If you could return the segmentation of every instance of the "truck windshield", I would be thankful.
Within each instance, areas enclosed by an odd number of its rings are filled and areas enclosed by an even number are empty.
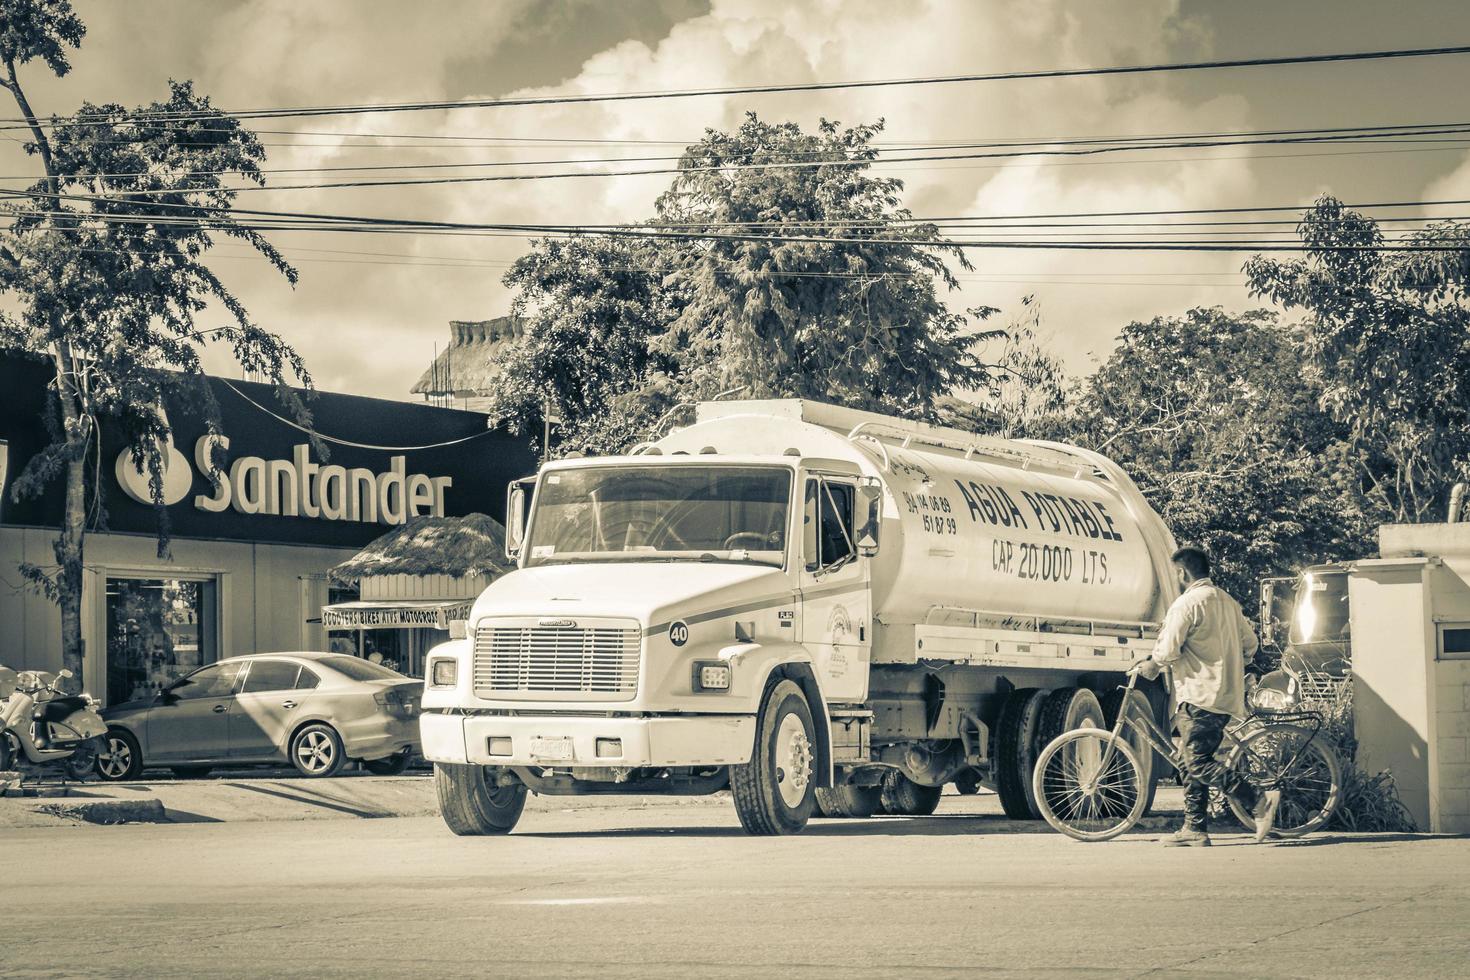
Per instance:
[[[778,467],[758,467],[643,464],[573,469],[545,474],[538,489],[527,551],[526,567],[577,561],[731,561],[782,566],[792,474]]]

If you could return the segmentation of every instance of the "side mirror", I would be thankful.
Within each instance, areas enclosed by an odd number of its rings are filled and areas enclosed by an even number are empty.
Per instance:
[[[861,519],[856,536],[855,541],[859,554],[865,557],[872,557],[878,553],[882,512],[882,501],[883,497],[881,484],[876,478],[868,478],[858,487],[859,499],[858,513]]]
[[[449,620],[449,632],[451,640],[462,640],[468,638],[468,625],[466,620],[459,619]]]
[[[1275,582],[1269,579],[1262,582],[1260,604],[1260,623],[1262,646],[1274,647],[1276,643],[1274,614],[1275,600]]]
[[[505,546],[506,557],[512,560],[518,559],[523,545],[527,527],[529,507],[531,498],[530,490],[534,487],[535,477],[514,481],[509,485],[507,495]]]

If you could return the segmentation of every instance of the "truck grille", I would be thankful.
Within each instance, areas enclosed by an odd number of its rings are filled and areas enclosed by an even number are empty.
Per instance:
[[[579,694],[585,699],[630,699],[636,695],[639,669],[640,637],[638,627],[565,627],[485,625],[476,630],[474,657],[474,686],[477,695],[484,697],[534,698],[544,694]]]

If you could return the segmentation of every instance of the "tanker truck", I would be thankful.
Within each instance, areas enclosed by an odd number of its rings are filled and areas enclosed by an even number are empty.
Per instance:
[[[796,834],[812,817],[932,812],[945,785],[992,787],[1011,818],[1035,818],[1030,775],[1038,751],[1058,733],[1083,725],[1107,725],[1123,710],[1167,718],[1167,693],[1156,681],[1123,695],[1126,667],[1152,649],[1164,611],[1178,593],[1170,568],[1173,538],[1124,471],[1096,452],[1064,445],[1003,440],[807,400],[702,402],[690,424],[621,456],[556,460],[508,490],[506,549],[518,567],[491,583],[427,661],[421,725],[423,753],[433,764],[443,819],[457,835],[505,834],[518,822],[527,794],[706,794],[729,788],[741,826],[751,834]]]

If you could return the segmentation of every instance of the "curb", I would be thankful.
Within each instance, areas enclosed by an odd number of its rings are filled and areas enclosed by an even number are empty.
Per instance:
[[[34,811],[58,817],[75,819],[90,823],[109,825],[132,823],[169,823],[165,808],[158,799],[137,800],[59,800],[34,807]]]

